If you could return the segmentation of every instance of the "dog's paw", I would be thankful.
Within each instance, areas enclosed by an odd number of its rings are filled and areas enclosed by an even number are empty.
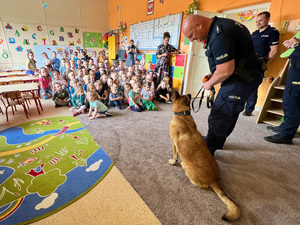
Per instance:
[[[170,159],[169,161],[169,165],[170,164],[174,165],[176,162],[176,160],[172,159]]]

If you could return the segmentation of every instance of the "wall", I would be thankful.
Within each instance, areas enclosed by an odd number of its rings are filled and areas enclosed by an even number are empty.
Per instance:
[[[43,9],[43,0],[2,0],[0,3],[0,39],[5,40],[0,45],[0,69],[10,69],[14,67],[19,67],[24,66],[27,59],[27,49],[33,49],[33,44],[43,45],[44,43],[41,38],[46,38],[46,45],[51,45],[53,44],[52,40],[56,40],[58,45],[69,45],[69,41],[74,41],[75,46],[83,48],[83,41],[82,32],[99,32],[104,34],[109,31],[109,0],[103,0],[99,1],[91,0],[65,0],[61,1],[53,0],[47,0],[47,8]],[[8,52],[11,57],[5,59],[1,56],[3,51]],[[9,37],[13,37],[17,43],[11,44],[7,42]],[[8,23],[13,26],[13,30],[9,31],[5,27]],[[19,46],[23,47],[23,52],[18,52],[15,48]],[[30,44],[26,45],[22,44],[24,39],[28,39]],[[28,31],[27,32],[20,29],[24,26],[28,26]],[[16,29],[20,32],[20,37],[16,36],[15,33]],[[67,32],[72,32],[73,38],[68,37]],[[59,40],[59,36],[63,36],[65,40],[61,42]],[[33,39],[32,34],[36,32],[36,39]],[[100,50],[100,48],[92,48],[88,51],[95,50]],[[42,27],[42,31],[37,30],[38,25]],[[60,27],[64,27],[64,32],[60,32]],[[75,34],[75,28],[79,29],[79,33]],[[54,30],[54,35],[50,35],[50,30]],[[81,43],[77,43],[79,37]]]
[[[137,23],[140,21],[145,21],[165,16],[167,14],[174,14],[185,11],[192,2],[192,0],[164,0],[164,4],[160,3],[158,0],[154,1],[154,13],[149,16],[146,15],[147,5],[147,1],[131,0],[124,1],[114,0],[110,0],[110,29],[118,29],[118,21],[122,21],[127,23],[127,27],[131,24]],[[266,3],[270,3],[271,22],[278,30],[280,27],[281,21],[286,20],[295,20],[300,19],[299,10],[299,0],[217,0],[213,1],[205,0],[200,0],[201,8],[202,11],[221,12],[241,8],[253,5],[257,5]],[[280,40],[279,52],[277,58],[267,66],[269,67],[266,73],[266,77],[277,77],[281,74],[282,68],[286,60],[287,59],[280,59],[279,55],[286,50],[282,45],[283,41],[291,37],[295,32],[290,29],[285,35],[281,35]],[[261,107],[270,85],[267,79],[265,79],[259,89],[259,97],[257,106]],[[180,50],[186,54],[188,51],[188,47],[183,45],[184,37],[181,33],[180,40]],[[129,27],[124,34],[129,37]],[[115,9],[118,5],[120,9]]]

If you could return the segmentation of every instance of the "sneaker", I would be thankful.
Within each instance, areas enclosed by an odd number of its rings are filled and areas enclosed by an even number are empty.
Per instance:
[[[152,105],[149,105],[147,108],[148,111],[151,111],[152,109]]]
[[[127,109],[131,110],[131,106],[128,106]]]
[[[281,128],[278,126],[267,126],[266,129],[272,132],[279,133],[280,133]]]
[[[171,104],[172,102],[173,101],[169,101],[165,103]]]
[[[153,108],[152,106],[152,110],[157,111],[158,111],[158,109],[155,105]]]
[[[252,114],[252,112],[248,111],[244,111],[242,115],[247,116],[251,116]]]
[[[116,108],[117,110],[121,110],[121,107],[117,105]]]
[[[111,117],[113,115],[111,113],[107,112],[106,111],[104,115],[108,117]]]
[[[293,144],[292,139],[288,138],[283,138],[278,135],[280,134],[274,134],[276,135],[265,137],[264,136],[264,140],[272,143],[281,144]]]
[[[78,113],[75,111],[73,111],[72,115],[73,113],[73,116],[76,116]]]

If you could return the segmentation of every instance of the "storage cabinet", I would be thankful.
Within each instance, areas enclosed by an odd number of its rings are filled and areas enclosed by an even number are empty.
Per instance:
[[[179,55],[174,56],[176,55],[170,57],[170,68],[169,73],[170,71],[169,77],[170,75],[170,80],[172,80],[172,87],[170,81],[170,86],[174,89],[178,91],[179,91],[180,94],[182,94],[182,89],[183,85],[184,75],[185,68],[187,55],[185,54],[177,54]]]

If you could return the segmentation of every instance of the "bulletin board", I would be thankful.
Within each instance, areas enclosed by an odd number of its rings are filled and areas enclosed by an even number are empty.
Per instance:
[[[102,33],[88,32],[83,32],[83,44],[85,48],[102,48],[103,46],[103,44]]]
[[[2,55],[0,63],[6,64],[12,62],[15,68],[26,68],[27,52],[32,50],[35,54],[35,58],[38,64],[37,63],[38,68],[44,65],[40,59],[42,57],[39,52],[35,52],[35,49],[41,49],[41,47],[36,48],[36,46],[44,46],[44,50],[48,53],[47,48],[54,47],[63,46],[67,46],[71,49],[83,49],[82,34],[82,30],[76,27],[63,27],[39,24],[25,24],[15,23],[7,21],[1,21],[1,32],[3,29],[3,35],[0,31],[0,41],[1,56],[4,52],[8,54],[8,58],[4,59]],[[52,58],[51,51],[48,55],[50,59]]]
[[[171,37],[169,44],[173,45],[177,49],[179,45],[180,29],[181,27],[182,13],[170,15],[163,17],[157,19],[130,25],[130,39],[134,40],[135,44],[139,50],[157,50],[158,45],[162,44],[163,36],[163,32],[169,32]]]
[[[43,62],[43,58],[42,54],[43,52],[47,53],[47,54],[50,59],[54,58],[52,57],[52,53],[54,50],[57,54],[57,58],[61,59],[62,57],[62,53],[65,51],[69,53],[70,56],[70,46],[62,46],[44,45],[34,45],[33,47],[34,49],[35,59],[37,62],[37,68],[39,68],[44,67]]]

